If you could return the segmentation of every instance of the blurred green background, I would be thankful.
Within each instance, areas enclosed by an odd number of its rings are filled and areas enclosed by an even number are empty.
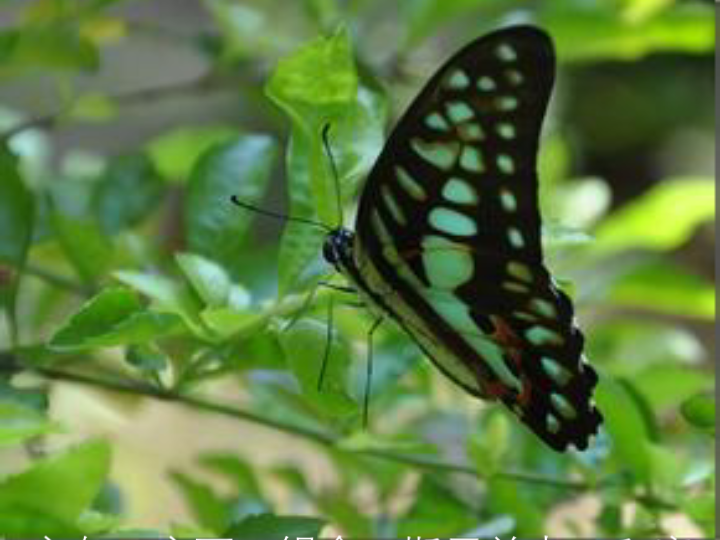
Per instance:
[[[0,3],[0,535],[22,537],[86,535],[205,537],[347,536],[352,537],[671,536],[715,537],[714,458],[714,15],[712,2],[660,0],[416,0],[393,3],[377,0],[37,0]],[[601,376],[596,396],[606,422],[590,451],[556,455],[500,409],[469,398],[443,378],[391,324],[377,332],[369,430],[360,423],[369,315],[351,307],[336,312],[331,364],[322,393],[315,388],[327,332],[325,307],[333,292],[324,289],[308,301],[312,285],[328,270],[318,256],[323,236],[311,227],[287,226],[230,206],[231,193],[267,209],[334,222],[336,210],[327,160],[319,141],[319,126],[330,120],[347,215],[351,215],[358,190],[394,121],[437,67],[457,48],[497,26],[526,22],[545,28],[555,40],[560,70],[541,144],[540,169],[545,252],[548,264],[575,302],[589,357]]]

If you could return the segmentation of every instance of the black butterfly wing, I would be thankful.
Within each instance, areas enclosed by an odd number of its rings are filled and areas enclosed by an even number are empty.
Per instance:
[[[554,79],[554,54],[550,38],[541,30],[527,26],[516,26],[487,34],[462,49],[434,75],[399,122],[371,172],[361,196],[356,226],[355,261],[367,291],[409,331],[442,371],[474,395],[502,401],[551,446],[562,451],[570,442],[583,449],[602,418],[591,402],[591,394],[598,377],[582,358],[583,336],[574,325],[571,301],[556,288],[542,263],[536,165],[540,129]]]

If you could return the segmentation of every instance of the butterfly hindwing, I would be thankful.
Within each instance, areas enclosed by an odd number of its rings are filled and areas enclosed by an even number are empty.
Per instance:
[[[562,451],[570,442],[583,449],[602,418],[589,399],[598,377],[582,359],[583,336],[574,324],[571,300],[555,287],[542,262],[537,188],[536,159],[541,126],[554,78],[554,52],[548,35],[533,27],[517,26],[483,36],[454,55],[431,79],[396,126],[364,186],[358,212],[352,277],[361,291],[409,332],[442,371],[469,392],[482,397],[500,400],[551,446]]]

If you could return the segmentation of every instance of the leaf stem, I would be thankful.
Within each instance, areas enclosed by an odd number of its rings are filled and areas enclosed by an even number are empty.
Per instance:
[[[503,472],[486,475],[467,465],[449,463],[427,458],[423,456],[384,451],[377,449],[354,450],[340,448],[341,437],[333,433],[290,424],[251,412],[229,404],[215,402],[202,397],[184,394],[162,389],[142,382],[126,380],[114,380],[46,367],[34,367],[35,371],[50,379],[92,386],[112,391],[135,394],[165,401],[173,401],[193,408],[250,422],[306,439],[324,446],[360,455],[397,462],[429,470],[459,473],[476,477],[480,479],[499,478],[517,482],[540,485],[576,491],[584,491],[597,487],[602,483],[573,482],[519,471]],[[21,369],[21,366],[0,363],[0,371]],[[7,353],[0,353],[0,358],[12,357]]]

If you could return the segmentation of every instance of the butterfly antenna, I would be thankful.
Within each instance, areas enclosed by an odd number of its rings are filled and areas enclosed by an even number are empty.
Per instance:
[[[241,201],[236,195],[232,195],[231,200],[234,204],[245,209],[258,213],[265,216],[287,222],[296,222],[310,225],[321,228],[326,231],[331,232],[332,228],[320,222],[314,220],[292,216],[286,215],[263,209],[257,207],[248,203]]]
[[[331,123],[326,123],[322,129],[322,139],[324,148],[330,162],[333,175],[337,205],[339,216],[339,226],[343,226],[344,221],[342,199],[341,194],[339,176],[336,164],[329,139],[329,132],[331,127]]]

